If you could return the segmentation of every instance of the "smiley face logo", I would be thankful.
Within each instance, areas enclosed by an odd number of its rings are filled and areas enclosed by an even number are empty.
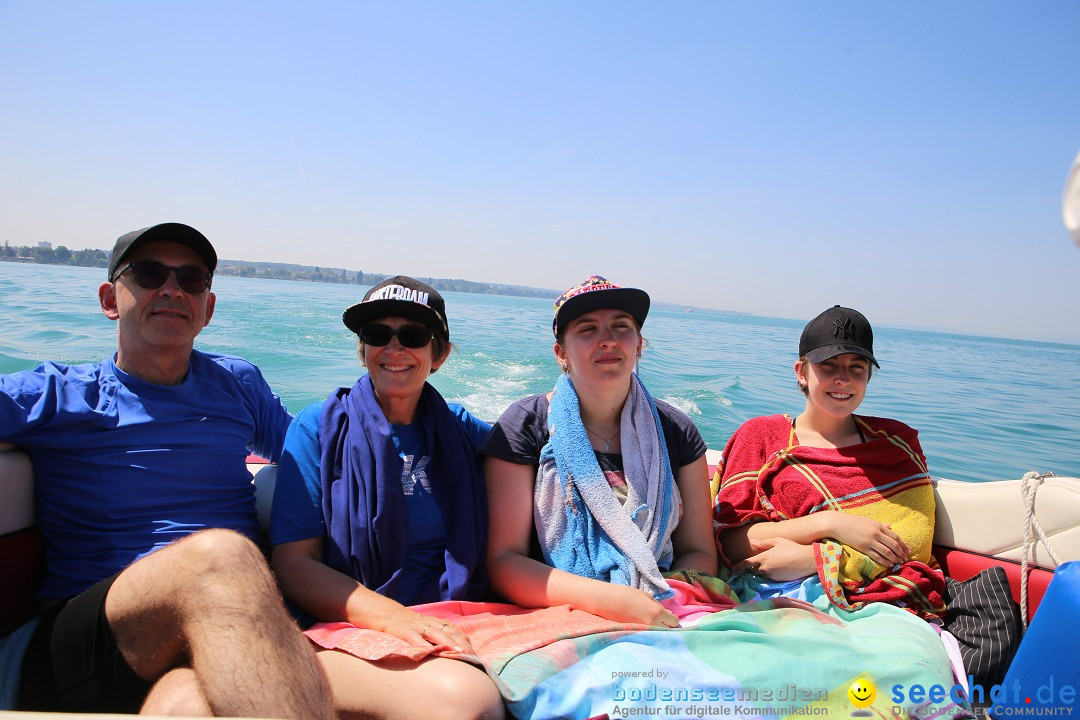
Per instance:
[[[858,708],[865,708],[872,704],[876,698],[876,689],[872,682],[865,678],[860,677],[853,682],[848,691],[848,696],[851,703]]]

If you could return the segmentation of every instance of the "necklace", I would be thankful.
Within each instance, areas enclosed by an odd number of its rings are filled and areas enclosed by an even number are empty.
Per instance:
[[[611,444],[619,435],[619,430],[609,438],[605,438],[589,428],[589,427],[583,424],[586,431],[604,443],[604,445],[600,452],[610,452]]]

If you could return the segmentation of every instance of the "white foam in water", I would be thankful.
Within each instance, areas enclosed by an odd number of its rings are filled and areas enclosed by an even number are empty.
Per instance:
[[[702,415],[701,411],[698,405],[692,399],[675,396],[667,396],[660,399],[692,417]]]
[[[537,391],[535,387],[538,382],[548,382],[545,377],[549,368],[526,362],[493,358],[489,352],[478,351],[454,355],[432,380],[449,402],[458,402],[476,416],[488,422],[495,421],[511,403]]]
[[[488,393],[477,392],[455,400],[475,416],[488,422],[494,422],[511,403],[520,398],[516,396],[506,395],[496,395]]]

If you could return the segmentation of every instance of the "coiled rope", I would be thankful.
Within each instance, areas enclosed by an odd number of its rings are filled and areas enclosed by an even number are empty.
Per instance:
[[[1028,563],[1034,561],[1038,542],[1042,543],[1055,566],[1061,565],[1061,561],[1051,545],[1037,518],[1035,511],[1035,501],[1038,490],[1045,480],[1056,475],[1052,472],[1040,473],[1032,471],[1025,474],[1021,480],[1021,492],[1025,509],[1025,520],[1021,564],[1021,617],[1023,631],[1027,630],[1028,604]]]

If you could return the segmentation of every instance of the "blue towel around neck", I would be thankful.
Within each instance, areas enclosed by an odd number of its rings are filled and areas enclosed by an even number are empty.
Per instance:
[[[554,567],[586,577],[637,587],[661,601],[674,594],[660,573],[673,562],[671,535],[680,515],[681,501],[671,468],[658,411],[636,374],[632,375],[631,386],[620,421],[620,436],[628,493],[626,504],[619,503],[601,470],[581,420],[579,400],[569,375],[560,376],[548,410],[549,440],[542,450],[534,493],[534,520],[545,560]]]
[[[339,388],[325,402],[320,420],[322,508],[328,536],[324,539],[324,562],[383,595],[393,597],[409,543],[407,508],[389,422],[378,404],[369,375],[362,376],[352,388]],[[487,586],[483,564],[487,533],[487,509],[486,490],[478,456],[461,424],[438,392],[425,382],[417,409],[417,421],[423,425],[431,458],[428,472],[434,497],[446,520],[447,536],[444,573],[440,579],[440,597],[433,600],[482,600]]]

